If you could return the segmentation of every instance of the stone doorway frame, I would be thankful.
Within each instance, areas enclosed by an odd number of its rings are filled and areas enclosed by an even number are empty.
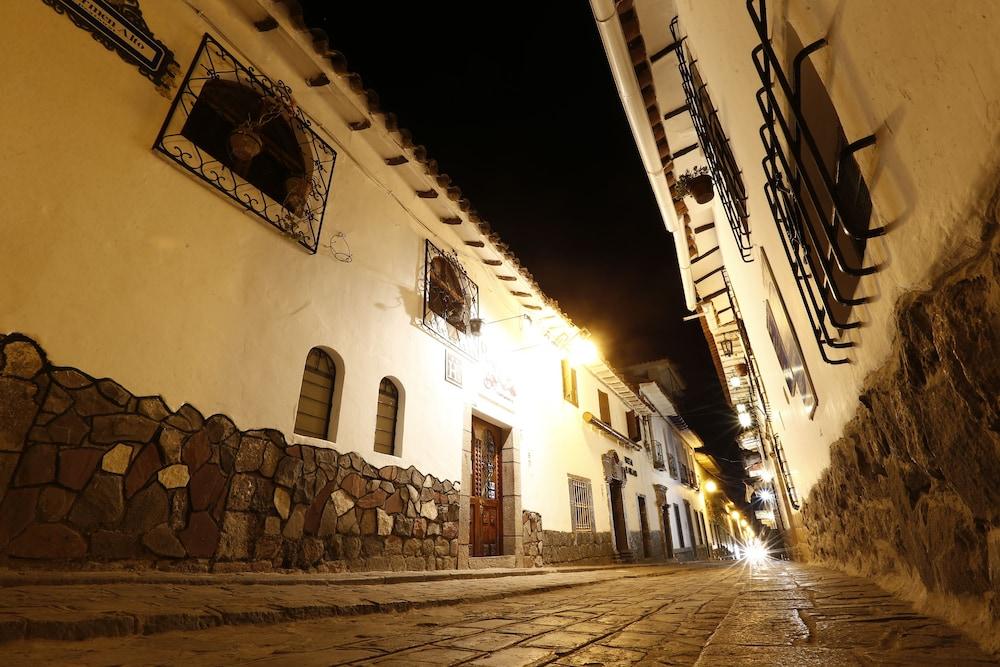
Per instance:
[[[667,495],[667,487],[659,484],[653,485],[661,536],[661,540],[663,544],[663,558],[671,561],[674,557],[674,549],[672,535],[670,512],[670,505]]]
[[[501,556],[516,556],[516,567],[524,567],[522,520],[522,503],[520,479],[520,458],[519,431],[503,421],[468,404],[464,410],[462,456],[461,466],[462,474],[459,502],[458,551],[458,569],[470,568],[471,534],[471,515],[470,492],[472,488],[472,421],[474,417],[498,427],[503,435],[501,454],[502,475],[501,480],[502,501],[501,514]]]

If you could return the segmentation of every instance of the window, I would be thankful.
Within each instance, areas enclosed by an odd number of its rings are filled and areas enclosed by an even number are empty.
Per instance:
[[[813,275],[822,277],[821,286],[823,297],[834,321],[847,322],[852,306],[841,302],[855,296],[860,278],[842,269],[862,267],[866,246],[865,233],[869,230],[872,210],[870,195],[853,153],[847,149],[848,142],[835,107],[823,82],[809,58],[802,60],[799,94],[802,113],[819,149],[818,157],[803,147],[804,178],[796,172],[794,184],[802,225],[809,225],[802,243],[808,250],[807,258]],[[817,186],[817,202],[812,199],[805,183],[807,178],[813,184],[823,183],[818,166],[820,160],[833,181],[833,192]],[[793,62],[802,47],[797,34],[788,26],[789,62]],[[793,129],[796,141],[802,141],[797,125]]]
[[[467,326],[466,316],[467,312],[465,296],[456,271],[452,263],[442,256],[437,256],[432,259],[429,272],[429,293],[428,306],[430,310],[444,319],[447,323],[464,333]]]
[[[474,357],[479,355],[479,338],[470,334],[470,323],[479,317],[478,298],[478,287],[468,276],[455,253],[441,250],[428,240],[425,243],[425,259],[422,280],[423,298],[423,326],[442,341]]]
[[[600,418],[605,424],[611,425],[611,414],[608,394],[598,389],[598,394]]]
[[[635,442],[640,442],[642,438],[642,434],[639,416],[633,411],[629,410],[626,414],[626,419],[628,435],[629,439]]]
[[[575,532],[590,532],[594,530],[592,493],[590,480],[569,475],[569,493],[572,529]]]
[[[396,447],[397,429],[400,398],[400,391],[396,384],[389,378],[383,378],[380,384],[378,398],[374,444],[374,451],[385,454],[396,455]]]
[[[562,371],[563,393],[564,399],[574,405],[578,406],[577,379],[576,371],[567,359],[563,359],[561,363]]]
[[[331,357],[319,348],[314,348],[308,353],[303,374],[294,429],[294,433],[324,439],[329,438],[330,424],[336,381],[336,367]]]
[[[153,147],[167,158],[273,226],[313,253],[317,250],[336,156],[336,152],[311,128],[312,122],[295,104],[287,86],[245,66],[213,39],[206,34]]]

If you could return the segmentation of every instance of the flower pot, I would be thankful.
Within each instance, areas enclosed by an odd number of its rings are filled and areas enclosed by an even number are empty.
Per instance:
[[[286,197],[284,203],[285,207],[296,215],[302,215],[305,208],[306,202],[311,190],[311,184],[307,178],[300,176],[292,176],[285,180]]]
[[[250,130],[242,129],[236,129],[230,134],[229,141],[229,145],[233,156],[238,160],[243,161],[247,161],[251,160],[260,154],[262,150],[263,144],[261,139],[257,133]]]
[[[689,180],[687,184],[688,191],[698,204],[705,204],[711,201],[714,197],[714,192],[712,180],[710,175],[704,174],[695,177]]]

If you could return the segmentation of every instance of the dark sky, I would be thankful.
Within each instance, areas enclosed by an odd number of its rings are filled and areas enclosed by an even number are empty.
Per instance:
[[[585,1],[517,5],[492,3],[304,2],[309,24],[324,26],[333,48],[345,54],[350,68],[379,94],[382,108],[396,113],[400,121],[429,152],[534,275],[545,292],[556,300],[577,324],[588,328],[615,367],[668,356],[678,364],[688,388],[681,406],[685,417],[723,464],[738,457],[734,444],[736,418],[725,403],[698,323],[681,321],[686,312],[671,238],[661,220],[619,100],[590,9]],[[742,476],[738,465],[725,471],[735,480]],[[743,489],[733,484],[730,496]]]

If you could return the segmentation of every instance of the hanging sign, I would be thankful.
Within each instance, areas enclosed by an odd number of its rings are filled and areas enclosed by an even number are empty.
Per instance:
[[[174,77],[179,69],[171,51],[161,42],[156,39],[144,21],[138,0],[41,0],[60,14],[65,14],[77,26],[91,33],[94,39],[110,50],[116,51],[122,59],[137,66],[140,72],[152,81],[164,93],[172,87]]]

